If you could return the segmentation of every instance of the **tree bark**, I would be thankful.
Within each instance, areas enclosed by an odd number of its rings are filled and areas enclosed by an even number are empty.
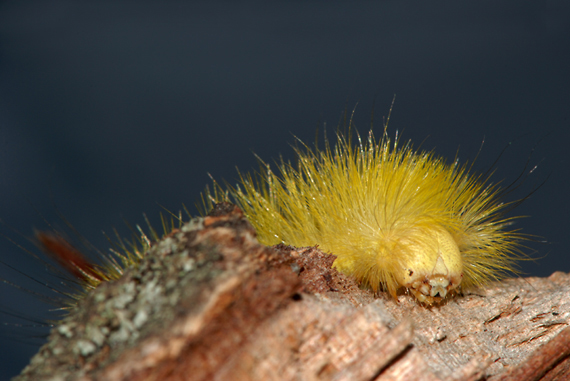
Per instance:
[[[295,248],[281,245],[274,248],[262,246],[255,240],[255,232],[238,207],[221,203],[208,217],[195,219],[153,246],[139,265],[129,270],[120,280],[103,284],[87,296],[78,306],[50,335],[50,339],[16,380],[69,379],[92,380],[439,380],[549,380],[570,379],[570,275],[558,272],[547,278],[528,278],[510,279],[459,295],[442,306],[427,308],[420,305],[409,295],[400,295],[397,301],[382,293],[375,295],[331,268],[335,256],[323,253],[317,247]]]

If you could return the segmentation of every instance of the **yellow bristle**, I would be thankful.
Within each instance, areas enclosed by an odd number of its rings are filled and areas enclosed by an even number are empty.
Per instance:
[[[375,291],[384,290],[396,297],[399,290],[409,291],[421,302],[428,305],[436,304],[464,288],[480,285],[515,272],[516,261],[525,256],[518,250],[524,236],[515,231],[505,229],[513,220],[504,216],[505,207],[512,203],[502,203],[499,196],[503,189],[491,183],[489,177],[469,173],[469,167],[456,161],[450,164],[432,152],[416,152],[408,142],[401,147],[397,137],[392,143],[385,129],[381,140],[376,140],[371,130],[365,143],[359,137],[356,145],[339,133],[333,148],[327,140],[324,149],[312,149],[303,144],[295,150],[297,155],[296,165],[281,161],[278,175],[273,172],[268,164],[260,160],[262,171],[256,175],[240,174],[241,183],[227,192],[215,182],[213,195],[207,191],[206,199],[213,202],[229,199],[239,206],[256,229],[259,241],[267,246],[282,243],[298,247],[318,245],[321,249],[336,256],[334,267]]]

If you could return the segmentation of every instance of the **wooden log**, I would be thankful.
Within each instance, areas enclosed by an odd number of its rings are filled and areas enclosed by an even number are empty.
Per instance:
[[[549,380],[570,378],[570,294],[570,274],[555,273],[548,278],[528,278],[510,279],[467,292],[438,307],[425,308],[408,295],[400,295],[397,302],[384,294],[374,295],[330,267],[335,259],[317,248],[265,247],[256,242],[254,230],[238,208],[228,204],[220,204],[208,217],[195,219],[153,246],[139,265],[131,269],[118,281],[104,283],[86,297],[74,312],[52,331],[50,338],[16,380],[412,380]]]

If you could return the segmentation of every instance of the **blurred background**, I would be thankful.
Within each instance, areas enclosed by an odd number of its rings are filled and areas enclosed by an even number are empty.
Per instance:
[[[522,174],[525,183],[508,197],[523,198],[547,180],[514,214],[529,216],[515,226],[548,242],[530,242],[527,252],[540,260],[522,264],[525,274],[545,277],[556,271],[570,271],[570,261],[563,241],[568,232],[570,105],[570,3],[562,0],[537,2],[284,1],[240,2],[4,1],[0,6],[0,213],[2,234],[29,248],[33,229],[48,229],[46,222],[65,227],[57,210],[91,243],[104,252],[109,246],[101,231],[111,233],[114,227],[126,238],[131,233],[124,223],[144,224],[143,212],[157,226],[161,205],[176,212],[185,204],[192,211],[211,175],[216,179],[236,183],[236,166],[245,171],[258,168],[253,152],[270,163],[280,155],[292,159],[295,136],[310,144],[326,123],[330,137],[345,111],[356,109],[354,123],[361,132],[367,132],[373,111],[377,134],[396,94],[389,130],[427,150],[433,150],[452,161],[457,153],[461,161],[472,161],[482,148],[474,166],[477,171],[487,171],[508,145],[496,166],[495,180],[508,184]],[[18,374],[37,350],[47,332],[40,323],[53,315],[53,306],[42,299],[8,285],[6,281],[45,295],[45,267],[7,239],[0,237],[0,310],[0,380]]]

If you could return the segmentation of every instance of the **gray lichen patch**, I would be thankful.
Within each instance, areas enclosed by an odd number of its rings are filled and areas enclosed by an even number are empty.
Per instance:
[[[152,245],[137,267],[128,269],[119,280],[102,284],[78,304],[77,308],[52,331],[48,343],[44,345],[17,379],[22,380],[43,379],[56,373],[64,379],[74,379],[117,359],[125,349],[136,347],[141,340],[155,332],[173,325],[179,315],[202,312],[195,307],[203,305],[217,285],[212,281],[222,279],[226,273],[228,277],[244,268],[242,263],[253,260],[244,253],[270,250],[257,243],[254,230],[241,213],[231,215],[193,219],[172,235]]]

